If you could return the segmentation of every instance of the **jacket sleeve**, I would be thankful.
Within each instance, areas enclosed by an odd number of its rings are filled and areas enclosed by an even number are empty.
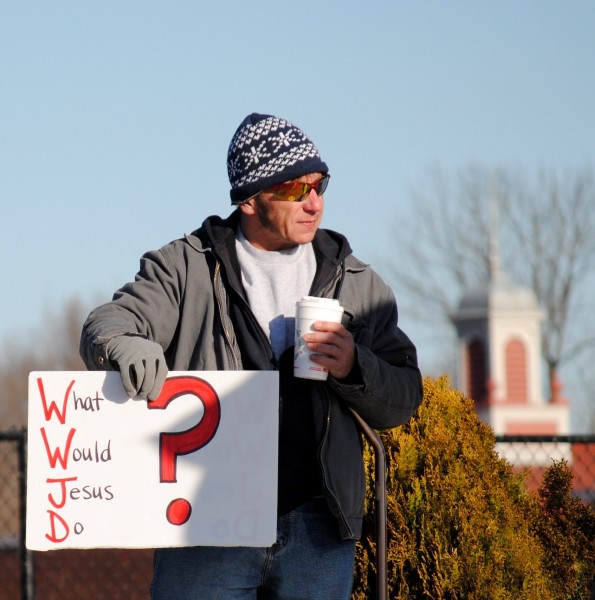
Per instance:
[[[180,275],[172,266],[172,261],[168,260],[168,246],[160,250],[146,253],[140,260],[140,269],[133,282],[126,284],[114,294],[112,301],[100,306],[92,311],[83,326],[80,344],[80,355],[89,370],[109,370],[113,369],[107,357],[106,350],[109,340],[120,335],[138,335],[158,343],[166,350],[173,336],[178,322],[181,284]]]
[[[340,298],[348,318],[347,328],[353,333],[356,346],[357,365],[360,373],[360,381],[346,383],[330,378],[329,382],[333,390],[349,407],[353,409],[371,426],[378,429],[385,429],[401,425],[411,417],[421,403],[423,395],[421,374],[418,366],[416,349],[410,338],[398,327],[398,310],[393,292],[371,268],[367,267],[347,272]]]

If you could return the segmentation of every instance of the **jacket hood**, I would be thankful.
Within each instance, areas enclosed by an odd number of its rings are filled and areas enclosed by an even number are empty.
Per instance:
[[[209,247],[219,255],[229,253],[229,247],[231,243],[235,243],[235,236],[240,220],[239,210],[235,209],[226,219],[213,215],[205,219],[201,227],[192,234],[200,239],[205,248]],[[332,230],[319,228],[312,243],[316,252],[321,254],[334,263],[338,264],[353,252],[345,236]]]

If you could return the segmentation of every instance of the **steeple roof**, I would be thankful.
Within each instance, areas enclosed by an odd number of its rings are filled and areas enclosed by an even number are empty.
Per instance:
[[[535,292],[530,288],[512,282],[499,272],[497,276],[487,283],[471,289],[465,293],[459,304],[458,313],[472,312],[484,312],[488,310],[524,312],[535,312],[540,310],[538,301]]]
[[[455,320],[459,318],[473,318],[477,316],[486,316],[487,312],[520,312],[537,314],[541,312],[535,292],[530,288],[511,282],[502,272],[500,264],[500,254],[498,230],[498,199],[493,182],[490,203],[489,256],[489,281],[467,291],[461,299],[458,309],[451,317]]]

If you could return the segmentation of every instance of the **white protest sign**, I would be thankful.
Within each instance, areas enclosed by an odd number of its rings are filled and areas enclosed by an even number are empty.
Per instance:
[[[278,372],[227,371],[223,372],[171,372],[156,402],[127,399],[117,372],[36,372],[29,375],[28,455],[26,546],[33,550],[112,547],[129,548],[204,545],[229,546],[269,546],[276,540],[278,425]]]

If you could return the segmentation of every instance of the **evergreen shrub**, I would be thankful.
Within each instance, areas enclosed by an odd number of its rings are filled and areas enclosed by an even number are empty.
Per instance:
[[[381,433],[387,456],[388,565],[389,599],[394,600],[418,598],[480,600],[503,599],[548,600],[589,598],[588,583],[594,577],[595,537],[595,513],[593,508],[570,496],[571,474],[565,463],[555,463],[547,471],[539,494],[530,492],[508,462],[496,454],[494,432],[478,418],[471,401],[451,386],[448,377],[436,379],[426,378],[424,382],[424,401],[415,416],[404,426]],[[371,600],[376,597],[374,492],[372,483],[368,489],[364,533],[357,547],[353,600]],[[374,479],[373,454],[366,445],[364,459],[369,483]]]

